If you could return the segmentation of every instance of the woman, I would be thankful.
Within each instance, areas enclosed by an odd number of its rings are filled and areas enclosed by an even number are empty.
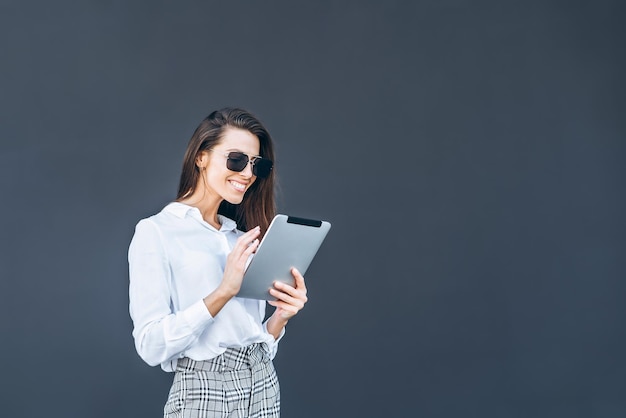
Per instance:
[[[158,214],[139,221],[129,248],[130,295],[130,314],[134,324],[133,335],[138,354],[150,365],[160,364],[163,370],[176,372],[164,410],[164,417],[277,417],[280,412],[279,384],[272,362],[287,322],[303,308],[307,300],[304,277],[294,268],[292,272],[295,279],[294,287],[278,282],[270,292],[277,300],[268,302],[276,308],[270,318],[264,321],[266,302],[236,297],[241,285],[247,260],[255,251],[275,212],[274,194],[273,147],[270,135],[257,118],[242,109],[226,108],[212,113],[198,126],[187,147],[176,201],[169,204]]]

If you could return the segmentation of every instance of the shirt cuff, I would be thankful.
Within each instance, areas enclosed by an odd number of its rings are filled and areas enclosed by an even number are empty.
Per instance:
[[[274,337],[267,329],[267,321],[266,321],[264,322],[263,323],[263,328],[267,334],[271,336],[274,341],[274,345],[278,345],[278,342],[282,339],[285,334],[285,330],[287,329],[287,326],[285,325],[278,335],[278,338],[274,339]]]
[[[201,299],[187,308],[181,312],[184,319],[194,332],[198,331],[205,328],[209,323],[213,321],[213,318],[206,306],[203,299]]]
[[[268,342],[270,353],[270,357],[273,359],[277,352],[278,346],[279,341],[282,339],[285,334],[286,330],[286,326],[282,329],[278,337],[279,338],[274,339],[274,337],[267,329],[267,322],[266,320],[263,324],[263,328],[266,333],[271,337],[269,343]]]

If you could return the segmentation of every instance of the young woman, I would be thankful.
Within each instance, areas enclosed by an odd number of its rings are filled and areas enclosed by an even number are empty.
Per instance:
[[[287,322],[303,308],[307,300],[304,278],[295,268],[292,272],[296,282],[294,287],[278,282],[270,292],[278,300],[267,302],[276,308],[270,318],[264,322],[266,302],[237,297],[247,260],[255,251],[275,213],[272,139],[259,120],[244,109],[226,108],[212,113],[200,123],[189,142],[184,159],[177,199],[157,214],[138,222],[129,248],[130,298],[130,314],[134,324],[133,335],[138,355],[151,366],[160,364],[163,370],[176,373],[164,410],[164,417],[278,417],[280,412],[279,384],[272,362]]]

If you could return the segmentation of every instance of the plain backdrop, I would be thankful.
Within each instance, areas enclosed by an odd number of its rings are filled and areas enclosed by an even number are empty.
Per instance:
[[[256,114],[272,133],[277,146],[278,200],[281,213],[328,220],[334,225],[307,273],[310,302],[289,325],[275,362],[280,377],[284,417],[380,417],[609,418],[626,416],[626,236],[624,179],[626,174],[625,7],[621,1],[231,1],[0,1],[0,291],[1,358],[0,415],[4,417],[159,417],[173,376],[143,362],[135,352],[128,309],[127,248],[138,220],[157,212],[175,196],[185,146],[198,123],[215,108],[240,105]]]

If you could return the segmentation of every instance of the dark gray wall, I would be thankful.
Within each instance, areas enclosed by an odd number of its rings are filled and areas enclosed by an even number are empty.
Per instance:
[[[136,221],[158,211],[174,197],[184,147],[199,121],[215,108],[233,104],[250,109],[264,121],[277,141],[281,213],[331,220],[333,228],[307,275],[311,302],[290,325],[276,361],[282,387],[284,417],[626,417],[626,311],[625,82],[625,8],[621,1],[551,2],[457,1],[314,2],[0,1],[0,229],[0,322],[2,329],[0,415],[8,417],[154,417],[160,414],[172,376],[144,364],[134,352],[127,302],[127,249]]]

